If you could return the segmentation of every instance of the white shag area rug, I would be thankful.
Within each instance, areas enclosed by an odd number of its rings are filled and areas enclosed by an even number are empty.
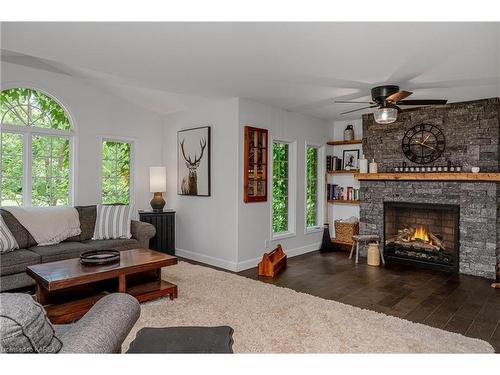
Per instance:
[[[139,329],[145,327],[189,326],[207,326],[230,325],[234,330],[234,342],[233,349],[235,353],[494,353],[492,346],[487,342],[375,312],[328,300],[210,268],[181,262],[174,266],[162,269],[162,278],[178,285],[179,291],[177,300],[165,298],[142,304],[141,316],[124,343],[123,348],[125,353]]]

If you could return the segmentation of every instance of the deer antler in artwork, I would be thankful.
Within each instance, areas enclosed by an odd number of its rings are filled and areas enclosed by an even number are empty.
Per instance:
[[[184,140],[185,142],[184,138],[180,143],[182,153],[183,157],[186,162],[187,163],[191,165],[192,165],[191,159],[187,157],[186,156],[184,149]]]
[[[198,158],[195,153],[195,159],[196,160],[192,161],[190,156],[186,157],[186,155],[184,149],[184,139],[180,142],[181,150],[182,154],[185,161],[191,166],[196,166],[200,162],[202,158],[204,153],[204,149],[206,148],[207,142],[205,138],[202,138],[200,141],[201,153],[199,158]]]

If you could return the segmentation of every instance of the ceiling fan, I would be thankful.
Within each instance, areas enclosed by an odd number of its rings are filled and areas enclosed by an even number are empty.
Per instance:
[[[368,102],[354,101],[335,101],[335,103],[354,103],[371,104],[368,106],[340,113],[341,115],[372,108],[378,108],[374,113],[374,115],[376,122],[382,124],[388,124],[396,121],[398,113],[401,109],[398,107],[401,105],[412,105],[416,106],[429,105],[443,105],[447,103],[447,100],[435,99],[413,100],[403,100],[412,94],[412,92],[402,90],[396,85],[385,85],[372,88],[371,93],[372,101]]]

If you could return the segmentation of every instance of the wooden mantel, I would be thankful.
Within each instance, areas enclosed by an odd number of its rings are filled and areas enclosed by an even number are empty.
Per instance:
[[[354,177],[359,180],[379,180],[422,181],[479,181],[500,182],[500,173],[478,173],[456,172],[415,172],[401,173],[396,172],[392,173],[358,173],[354,174]]]

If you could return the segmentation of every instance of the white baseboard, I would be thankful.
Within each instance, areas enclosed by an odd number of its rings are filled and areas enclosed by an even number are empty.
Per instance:
[[[312,244],[292,249],[285,249],[288,258],[304,254],[310,252],[319,250],[321,246],[321,242],[317,242]],[[242,271],[251,268],[256,267],[262,258],[261,257],[239,262],[236,264],[237,272]]]
[[[176,255],[181,257],[200,262],[232,271],[237,272],[252,268],[257,266],[261,259],[261,257],[244,261],[238,263],[219,258],[213,257],[203,254],[181,249],[177,248],[176,251]],[[317,250],[321,247],[321,242],[317,242],[312,244],[292,249],[286,249],[286,253],[289,258]]]
[[[181,249],[176,248],[175,255],[192,260],[200,262],[232,271],[237,272],[237,263],[235,262],[228,261],[224,259],[213,257],[203,254]]]

